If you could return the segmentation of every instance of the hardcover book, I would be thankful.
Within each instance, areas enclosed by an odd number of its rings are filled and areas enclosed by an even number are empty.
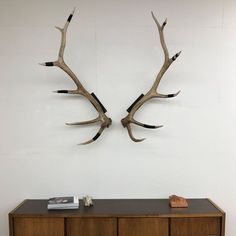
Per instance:
[[[79,207],[79,197],[77,196],[73,196],[69,197],[60,197],[50,198],[48,201],[48,207],[47,205],[48,210],[66,209],[78,209]]]

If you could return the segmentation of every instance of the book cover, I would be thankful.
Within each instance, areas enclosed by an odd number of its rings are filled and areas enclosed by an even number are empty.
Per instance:
[[[78,196],[72,196],[70,197],[58,197],[50,198],[48,201],[48,209],[75,209],[79,207],[79,200]]]

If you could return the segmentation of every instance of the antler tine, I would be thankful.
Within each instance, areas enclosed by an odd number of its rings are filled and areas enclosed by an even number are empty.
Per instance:
[[[139,122],[133,119],[133,121],[131,123],[135,124],[141,127],[151,129],[155,129],[163,127],[163,125],[155,126],[157,125],[150,125]]]
[[[64,54],[66,43],[66,35],[68,27],[73,16],[75,11],[75,7],[69,16],[63,28],[61,29],[60,27],[56,27],[62,34],[60,49],[59,50],[58,61],[63,60]]]
[[[88,141],[78,144],[79,145],[86,145],[91,143],[97,140],[100,136],[106,127],[101,127],[98,132],[93,138]]]
[[[155,81],[151,89],[153,93],[157,93],[157,88],[164,74],[172,63],[176,60],[179,55],[180,55],[181,51],[177,53],[171,58],[170,59],[169,54],[167,46],[165,40],[164,33],[164,29],[167,23],[167,18],[162,25],[162,27],[155,16],[153,12],[151,12],[153,18],[157,26],[159,34],[160,40],[161,45],[164,53],[165,59],[164,58],[164,63],[160,71],[157,76]]]
[[[128,133],[131,139],[135,142],[139,142],[145,140],[143,139],[137,139],[133,136],[130,124],[132,123],[139,126],[146,128],[154,129],[163,127],[161,126],[163,125],[156,126],[144,124],[140,122],[137,121],[133,118],[138,109],[147,101],[153,98],[169,98],[174,97],[178,95],[180,91],[176,92],[178,93],[164,95],[157,92],[157,89],[160,82],[163,76],[169,67],[177,58],[180,55],[181,51],[173,56],[171,59],[169,56],[169,54],[167,46],[165,42],[164,33],[164,29],[167,23],[167,18],[161,26],[153,12],[151,12],[153,18],[157,26],[160,39],[160,41],[164,54],[164,62],[151,88],[145,95],[141,94],[135,101],[127,110],[129,114],[124,118],[121,121],[122,125],[128,130]]]
[[[133,135],[130,124],[128,124],[127,127],[128,133],[131,139],[135,142],[141,142],[145,140],[145,138],[140,139],[136,139]]]
[[[157,96],[155,97],[160,98],[171,98],[176,96],[181,92],[179,89],[179,91],[173,94],[169,94],[165,95],[163,94],[157,93]]]
[[[41,65],[48,66],[56,66],[60,68],[72,79],[75,84],[77,88],[74,90],[59,90],[55,91],[56,93],[75,94],[79,94],[87,98],[99,114],[97,118],[92,120],[80,122],[70,123],[65,123],[68,125],[87,125],[100,122],[101,127],[99,131],[92,140],[89,141],[82,144],[88,144],[96,140],[102,133],[104,129],[109,127],[112,123],[112,120],[108,117],[107,117],[105,113],[107,112],[105,108],[101,102],[99,100],[94,93],[90,93],[84,88],[82,84],[77,77],[64,61],[64,53],[66,45],[66,38],[67,30],[75,11],[75,7],[73,10],[67,19],[67,20],[63,28],[57,27],[56,25],[56,27],[61,33],[61,42],[59,50],[58,58],[57,60],[53,62],[49,62],[41,63]]]
[[[99,116],[98,118],[92,120],[80,122],[68,123],[65,124],[71,126],[78,125],[84,125],[93,124],[99,122],[100,122]]]
[[[50,62],[40,63],[40,65],[49,66],[57,66],[59,67],[67,73],[74,82],[77,88],[73,93],[82,94],[82,91],[84,88],[81,83],[77,77],[66,64],[64,61],[64,53],[66,45],[66,38],[67,30],[75,11],[75,7],[73,10],[67,19],[67,20],[63,28],[56,26],[54,27],[57,29],[61,32],[61,42],[58,55],[58,59],[56,61]]]
[[[162,25],[162,27],[155,16],[153,12],[151,12],[153,18],[157,26],[159,33],[161,45],[163,49],[165,57],[165,61],[166,63],[169,59],[169,53],[165,42],[164,35],[164,29],[167,23],[167,18]]]

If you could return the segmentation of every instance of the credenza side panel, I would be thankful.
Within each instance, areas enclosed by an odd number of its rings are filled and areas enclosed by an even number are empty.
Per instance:
[[[197,218],[172,218],[171,221],[171,231],[170,236],[207,236],[211,235],[216,236],[221,236],[221,217],[204,217],[200,218],[196,217]]]
[[[117,236],[117,218],[67,218],[67,236]]]
[[[119,236],[168,236],[168,218],[119,218],[118,222],[119,232]]]
[[[62,218],[47,218],[41,217],[37,218],[37,217],[33,218],[29,218],[25,217],[27,218],[14,218],[14,236],[65,236],[64,231],[64,219]]]

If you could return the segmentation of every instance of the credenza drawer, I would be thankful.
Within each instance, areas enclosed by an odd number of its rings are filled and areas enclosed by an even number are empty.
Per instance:
[[[66,221],[67,232],[67,236],[117,236],[117,219],[115,218],[68,218]]]
[[[168,236],[168,219],[166,218],[119,218],[119,227],[119,236]]]
[[[64,233],[64,219],[62,218],[54,218],[38,217],[30,218],[26,217],[22,218],[17,218],[17,216],[14,220],[14,236],[65,236]]]
[[[171,236],[220,236],[221,234],[221,218],[213,217],[199,218],[195,217],[197,218],[172,218],[171,221]]]

